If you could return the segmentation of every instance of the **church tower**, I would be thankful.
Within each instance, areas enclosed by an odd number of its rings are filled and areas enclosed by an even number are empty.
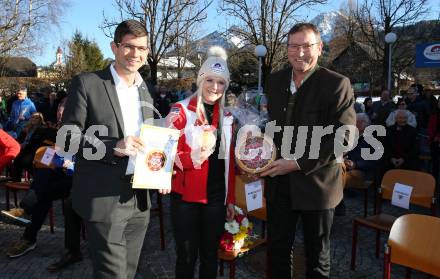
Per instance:
[[[55,66],[62,66],[63,64],[62,59],[63,53],[61,47],[58,47],[56,54],[56,61],[54,65]]]

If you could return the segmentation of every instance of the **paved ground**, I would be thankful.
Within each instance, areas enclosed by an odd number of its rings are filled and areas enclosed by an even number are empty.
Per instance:
[[[5,256],[4,251],[13,241],[20,237],[23,231],[23,227],[0,216],[0,279],[51,278],[70,278],[75,279],[92,277],[92,270],[87,251],[87,241],[82,241],[82,249],[85,256],[84,260],[60,272],[50,274],[45,268],[58,257],[63,251],[63,220],[60,207],[61,202],[57,201],[55,205],[56,219],[55,223],[56,227],[54,235],[50,233],[48,225],[44,226],[38,237],[37,248],[19,259],[11,260]],[[361,216],[363,211],[362,195],[358,192],[348,192],[345,197],[347,208],[346,216],[336,217],[333,228],[331,253],[332,257],[332,278],[382,278],[382,256],[377,260],[374,255],[374,233],[364,229],[360,229],[357,267],[356,271],[350,271],[349,267],[351,251],[352,220],[356,216]],[[158,218],[153,215],[148,232],[146,236],[140,261],[138,278],[174,278],[173,269],[175,258],[174,245],[169,222],[169,199],[165,196],[164,201],[165,213],[166,247],[165,251],[160,250],[159,232],[159,225]],[[240,258],[237,263],[236,279],[253,279],[264,278],[265,262],[265,247],[263,246]],[[304,259],[301,246],[302,240],[302,235],[298,234],[295,244],[294,253],[294,278],[304,278]],[[404,278],[404,269],[397,267],[393,267],[392,278]],[[0,208],[5,209],[4,191],[0,188]],[[413,278],[426,278],[426,276],[414,271]],[[397,215],[403,212],[397,209],[390,209]],[[370,197],[370,214],[372,211],[372,197]],[[228,270],[226,265],[225,278],[227,278]],[[384,206],[385,211],[391,206]],[[424,213],[429,211],[417,210]],[[386,242],[383,236],[382,243]]]

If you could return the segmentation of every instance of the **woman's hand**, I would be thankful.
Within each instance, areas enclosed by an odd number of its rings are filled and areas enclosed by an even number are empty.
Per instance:
[[[192,150],[191,153],[191,157],[193,164],[195,168],[200,168],[204,161],[205,162],[213,152],[212,150],[209,150],[202,147],[203,148],[201,148],[197,150]]]
[[[64,160],[63,164],[63,168],[67,169],[69,168],[73,168],[73,164],[75,164],[71,161],[66,159],[67,160]]]
[[[158,189],[158,192],[163,195],[171,193],[171,188],[169,189]]]
[[[227,221],[232,221],[235,215],[235,211],[234,206],[233,204],[227,204],[226,213],[226,217]]]

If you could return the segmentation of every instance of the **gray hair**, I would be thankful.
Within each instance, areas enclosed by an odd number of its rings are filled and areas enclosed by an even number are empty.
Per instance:
[[[362,120],[368,125],[370,125],[370,121],[369,116],[365,113],[357,113],[356,115],[357,119]]]
[[[402,113],[408,120],[408,112],[409,112],[408,110],[398,109],[395,111],[395,116],[396,116],[400,113]]]

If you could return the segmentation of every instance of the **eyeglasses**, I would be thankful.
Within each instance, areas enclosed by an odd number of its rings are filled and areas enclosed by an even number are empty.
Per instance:
[[[149,49],[145,46],[136,46],[126,43],[117,43],[118,48],[119,47],[122,47],[123,51],[126,53],[136,50],[137,50],[141,53],[147,53]]]
[[[304,52],[311,51],[311,50],[314,45],[320,44],[320,42],[315,42],[317,43],[309,44],[305,44],[301,45],[295,44],[287,44],[288,51],[297,52],[301,50],[306,51]]]

